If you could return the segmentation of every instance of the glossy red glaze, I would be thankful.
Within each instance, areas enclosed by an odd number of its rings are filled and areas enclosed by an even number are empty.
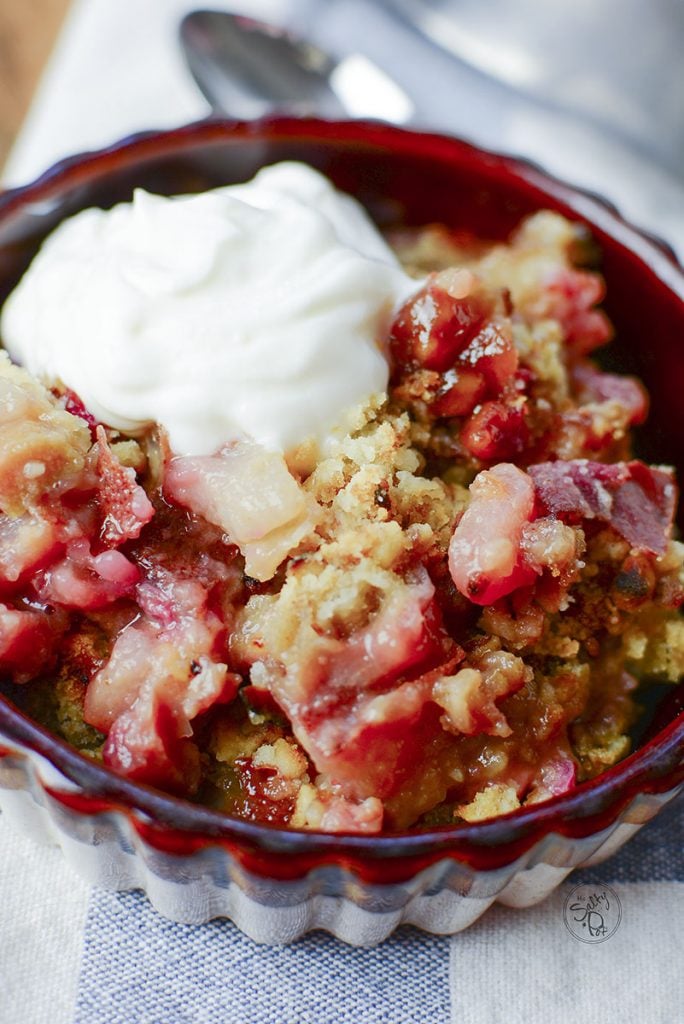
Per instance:
[[[0,196],[0,301],[14,286],[45,234],[65,216],[89,205],[109,206],[128,197],[138,184],[162,193],[191,191],[247,179],[262,165],[285,159],[305,159],[364,202],[381,227],[437,221],[490,238],[504,238],[524,215],[544,206],[587,224],[602,253],[602,269],[607,282],[606,308],[620,341],[607,349],[604,365],[641,376],[654,399],[648,428],[640,433],[637,455],[649,461],[673,463],[684,479],[684,363],[679,356],[684,332],[684,275],[665,246],[635,231],[607,206],[512,158],[486,153],[455,139],[400,130],[380,124],[275,118],[258,123],[204,122],[169,132],[144,134],[101,152],[65,160],[33,184]],[[44,757],[79,788],[72,793],[49,787],[46,792],[65,819],[117,810],[128,816],[138,834],[154,849],[185,857],[215,845],[227,849],[245,869],[267,879],[298,879],[325,863],[351,868],[364,883],[404,882],[445,857],[484,872],[509,864],[550,833],[579,838],[608,829],[638,793],[669,793],[684,784],[684,688],[681,683],[657,712],[651,735],[634,754],[596,779],[554,799],[487,822],[444,827],[428,831],[369,837],[296,832],[234,819],[131,782],[86,759],[22,715],[7,698],[0,698],[0,736]],[[0,758],[13,753],[0,746]]]
[[[452,367],[456,359],[477,334],[485,320],[488,313],[483,304],[467,298],[458,300],[430,281],[418,294],[409,299],[396,316],[390,336],[390,350],[399,365],[413,369],[417,366],[443,373]]]

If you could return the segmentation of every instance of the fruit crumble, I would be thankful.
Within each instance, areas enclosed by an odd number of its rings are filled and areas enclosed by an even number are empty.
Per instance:
[[[62,382],[46,384],[0,352],[0,666],[13,699],[58,736],[119,774],[243,818],[292,828],[365,833],[486,819],[566,792],[625,757],[639,709],[637,688],[641,680],[678,680],[684,673],[683,546],[671,535],[677,492],[672,470],[633,459],[629,431],[647,418],[648,397],[638,380],[601,371],[592,354],[611,338],[600,275],[582,265],[589,246],[581,228],[548,211],[522,222],[507,244],[493,244],[436,226],[397,232],[390,240],[414,287],[395,309],[381,346],[389,366],[389,386],[358,403],[324,448],[282,453],[244,435],[209,453],[177,454],[163,426],[119,430]]]

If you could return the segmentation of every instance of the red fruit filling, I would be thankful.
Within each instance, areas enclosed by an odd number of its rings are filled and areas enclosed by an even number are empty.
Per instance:
[[[677,679],[684,665],[682,550],[671,538],[677,493],[672,472],[630,459],[629,428],[645,421],[649,400],[639,381],[602,371],[586,356],[610,337],[610,325],[596,305],[604,295],[601,278],[572,264],[573,226],[551,214],[531,219],[506,247],[467,242],[457,232],[436,237],[429,267],[444,267],[445,245],[456,269],[434,270],[396,314],[387,341],[392,373],[386,402],[372,401],[350,437],[333,443],[307,480],[297,476],[284,457],[243,438],[210,455],[173,457],[161,431],[134,442],[100,425],[72,392],[55,396],[0,356],[0,669],[29,710],[76,745],[124,776],[273,825],[358,833],[487,817],[566,792],[626,754],[635,711],[635,673]],[[420,243],[408,263],[426,258]]]

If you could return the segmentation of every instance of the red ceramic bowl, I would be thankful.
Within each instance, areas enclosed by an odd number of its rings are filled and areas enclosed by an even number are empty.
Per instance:
[[[451,933],[466,927],[494,901],[525,907],[543,898],[574,868],[608,857],[684,786],[684,687],[679,685],[659,708],[633,755],[599,777],[562,796],[484,823],[455,825],[421,832],[365,837],[295,832],[236,820],[127,781],[83,757],[24,716],[0,695],[0,805],[7,816],[36,836],[58,841],[75,867],[92,882],[115,889],[144,888],[155,906],[172,919],[196,923],[227,915],[256,940],[283,943],[313,928],[326,928],[348,942],[370,945],[383,939],[400,923],[411,923],[432,932]],[[141,135],[106,150],[63,161],[35,183],[0,197],[0,300],[12,289],[42,239],[61,219],[89,205],[107,206],[130,197],[135,185],[164,193],[190,192],[250,178],[261,165],[284,159],[306,160],[365,203],[380,226],[437,222],[464,227],[491,238],[504,238],[524,215],[549,207],[587,224],[602,251],[602,268],[608,284],[607,311],[616,326],[618,340],[607,353],[609,363],[643,378],[654,400],[649,425],[638,441],[640,455],[650,461],[673,463],[684,480],[684,360],[684,275],[665,246],[636,232],[603,202],[553,180],[532,166],[473,148],[457,140],[366,123],[336,123],[278,118],[256,123],[204,122],[174,131]]]

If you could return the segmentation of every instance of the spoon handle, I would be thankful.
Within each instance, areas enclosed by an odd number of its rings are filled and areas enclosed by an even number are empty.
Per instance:
[[[414,105],[413,125],[455,134],[485,148],[527,158],[562,179],[610,198],[625,216],[639,226],[667,240],[684,260],[684,182],[625,138],[551,103],[542,103],[483,73],[425,37],[389,3],[361,0],[328,3],[313,0],[301,7],[296,4],[290,22],[295,31],[307,33],[319,47],[333,53],[360,51],[402,86]]]

